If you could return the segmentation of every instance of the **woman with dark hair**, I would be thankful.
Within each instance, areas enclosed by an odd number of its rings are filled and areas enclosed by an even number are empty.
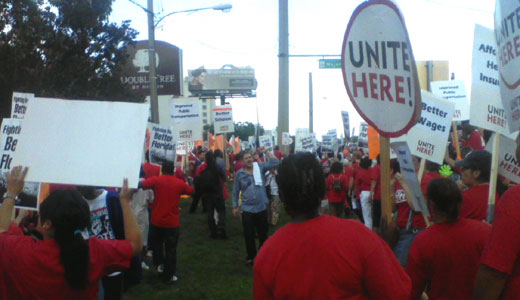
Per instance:
[[[439,178],[431,181],[427,189],[428,199],[432,202],[436,223],[424,231],[418,234],[411,247],[406,270],[412,280],[412,299],[420,299],[427,286],[426,293],[430,299],[446,299],[469,300],[473,299],[473,289],[481,255],[485,245],[491,233],[491,226],[483,222],[458,217],[462,201],[462,195],[456,183],[448,178]]]
[[[334,162],[331,166],[330,171],[330,175],[326,178],[327,192],[327,197],[329,205],[331,215],[338,217],[342,217],[342,212],[348,208],[348,204],[346,200],[348,188],[348,179],[343,172],[343,164],[339,162]]]
[[[207,73],[206,69],[202,68],[198,68],[198,69],[192,71],[191,74],[193,79],[192,80],[189,84],[188,88],[190,92],[202,90],[204,85],[205,79]]]
[[[142,247],[141,233],[130,206],[132,196],[125,178],[120,196],[123,214],[126,240],[100,240],[95,237],[85,240],[82,234],[90,223],[90,214],[89,207],[79,192],[72,190],[55,190],[41,204],[37,230],[41,233],[43,240],[36,240],[29,236],[17,235],[17,231],[10,228],[10,219],[18,194],[22,191],[27,170],[16,166],[8,175],[8,185],[3,204],[0,209],[0,270],[0,299],[95,299],[98,291],[99,280],[109,273],[129,267],[132,257],[140,252]]]
[[[208,224],[210,231],[210,238],[220,238],[225,239],[227,238],[225,226],[225,200],[223,186],[225,183],[226,178],[224,170],[217,165],[216,158],[212,151],[207,151],[205,158],[205,163],[200,166],[197,171],[197,176],[194,181],[195,195],[201,198],[203,202],[207,204]],[[217,210],[218,222],[215,223],[214,211]]]
[[[284,158],[278,170],[277,179],[280,197],[287,213],[292,217],[292,222],[276,231],[261,248],[254,265],[254,299],[263,299],[408,299],[410,292],[410,280],[398,263],[388,245],[373,232],[358,222],[319,214],[320,203],[326,191],[325,181],[322,169],[315,156],[309,153],[300,153]]]

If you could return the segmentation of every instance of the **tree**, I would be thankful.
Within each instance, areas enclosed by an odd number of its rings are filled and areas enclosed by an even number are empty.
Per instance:
[[[130,21],[125,21],[120,25],[108,21],[113,0],[0,0],[0,64],[2,68],[0,75],[0,105],[2,117],[9,116],[12,92],[17,91],[34,93],[38,96],[78,99],[107,100],[138,100],[127,87],[121,84],[120,79],[121,69],[127,58],[125,51],[126,46],[131,43],[138,33],[130,27]]]
[[[239,123],[235,123],[235,130],[234,134],[244,141],[247,141],[249,136],[254,136],[255,134],[255,124],[250,122],[237,122]],[[258,134],[259,136],[264,134],[265,130],[264,129],[261,125],[258,125]]]

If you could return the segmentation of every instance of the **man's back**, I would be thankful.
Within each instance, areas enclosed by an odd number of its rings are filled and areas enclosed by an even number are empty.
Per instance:
[[[388,246],[378,236],[358,222],[326,216],[320,216],[302,223],[291,223],[280,229],[263,245],[255,261],[254,282],[254,299],[408,299],[411,287],[409,278],[399,264]]]

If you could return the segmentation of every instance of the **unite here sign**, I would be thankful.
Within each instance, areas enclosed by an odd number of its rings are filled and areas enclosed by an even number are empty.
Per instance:
[[[472,81],[470,111],[470,124],[479,127],[493,131],[505,135],[509,135],[509,126],[507,120],[506,112],[502,103],[500,93],[500,86],[497,57],[497,49],[493,30],[480,25],[476,23],[474,34],[473,56],[472,67]]]
[[[342,50],[342,69],[345,86],[350,99],[355,108],[365,121],[376,129],[382,136],[391,137],[397,137],[403,135],[417,122],[421,109],[421,97],[415,62],[407,31],[402,14],[394,3],[388,0],[366,1],[358,6],[351,17],[346,30]]]
[[[497,52],[501,99],[506,113],[510,132],[514,132],[520,128],[520,34],[520,2],[516,1],[511,1],[497,0],[496,4],[494,20],[495,36],[497,48]]]

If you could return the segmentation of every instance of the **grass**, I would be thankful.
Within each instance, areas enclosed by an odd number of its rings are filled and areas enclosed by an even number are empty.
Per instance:
[[[191,198],[181,200],[180,207],[180,236],[177,251],[177,273],[180,278],[176,284],[163,284],[154,268],[150,263],[151,269],[144,272],[144,277],[142,282],[125,293],[124,300],[182,299],[214,300],[252,299],[253,275],[253,267],[245,264],[246,252],[241,223],[238,217],[233,217],[230,199],[226,203],[226,227],[228,236],[228,240],[214,240],[209,238],[209,231],[207,223],[207,215],[201,212],[200,204],[197,212],[193,214],[188,214]],[[269,234],[273,234],[275,230],[287,223],[289,219],[281,207],[280,218],[278,225],[270,228]],[[146,258],[147,262],[151,263],[150,258]],[[229,190],[232,191],[232,186],[228,186]]]

